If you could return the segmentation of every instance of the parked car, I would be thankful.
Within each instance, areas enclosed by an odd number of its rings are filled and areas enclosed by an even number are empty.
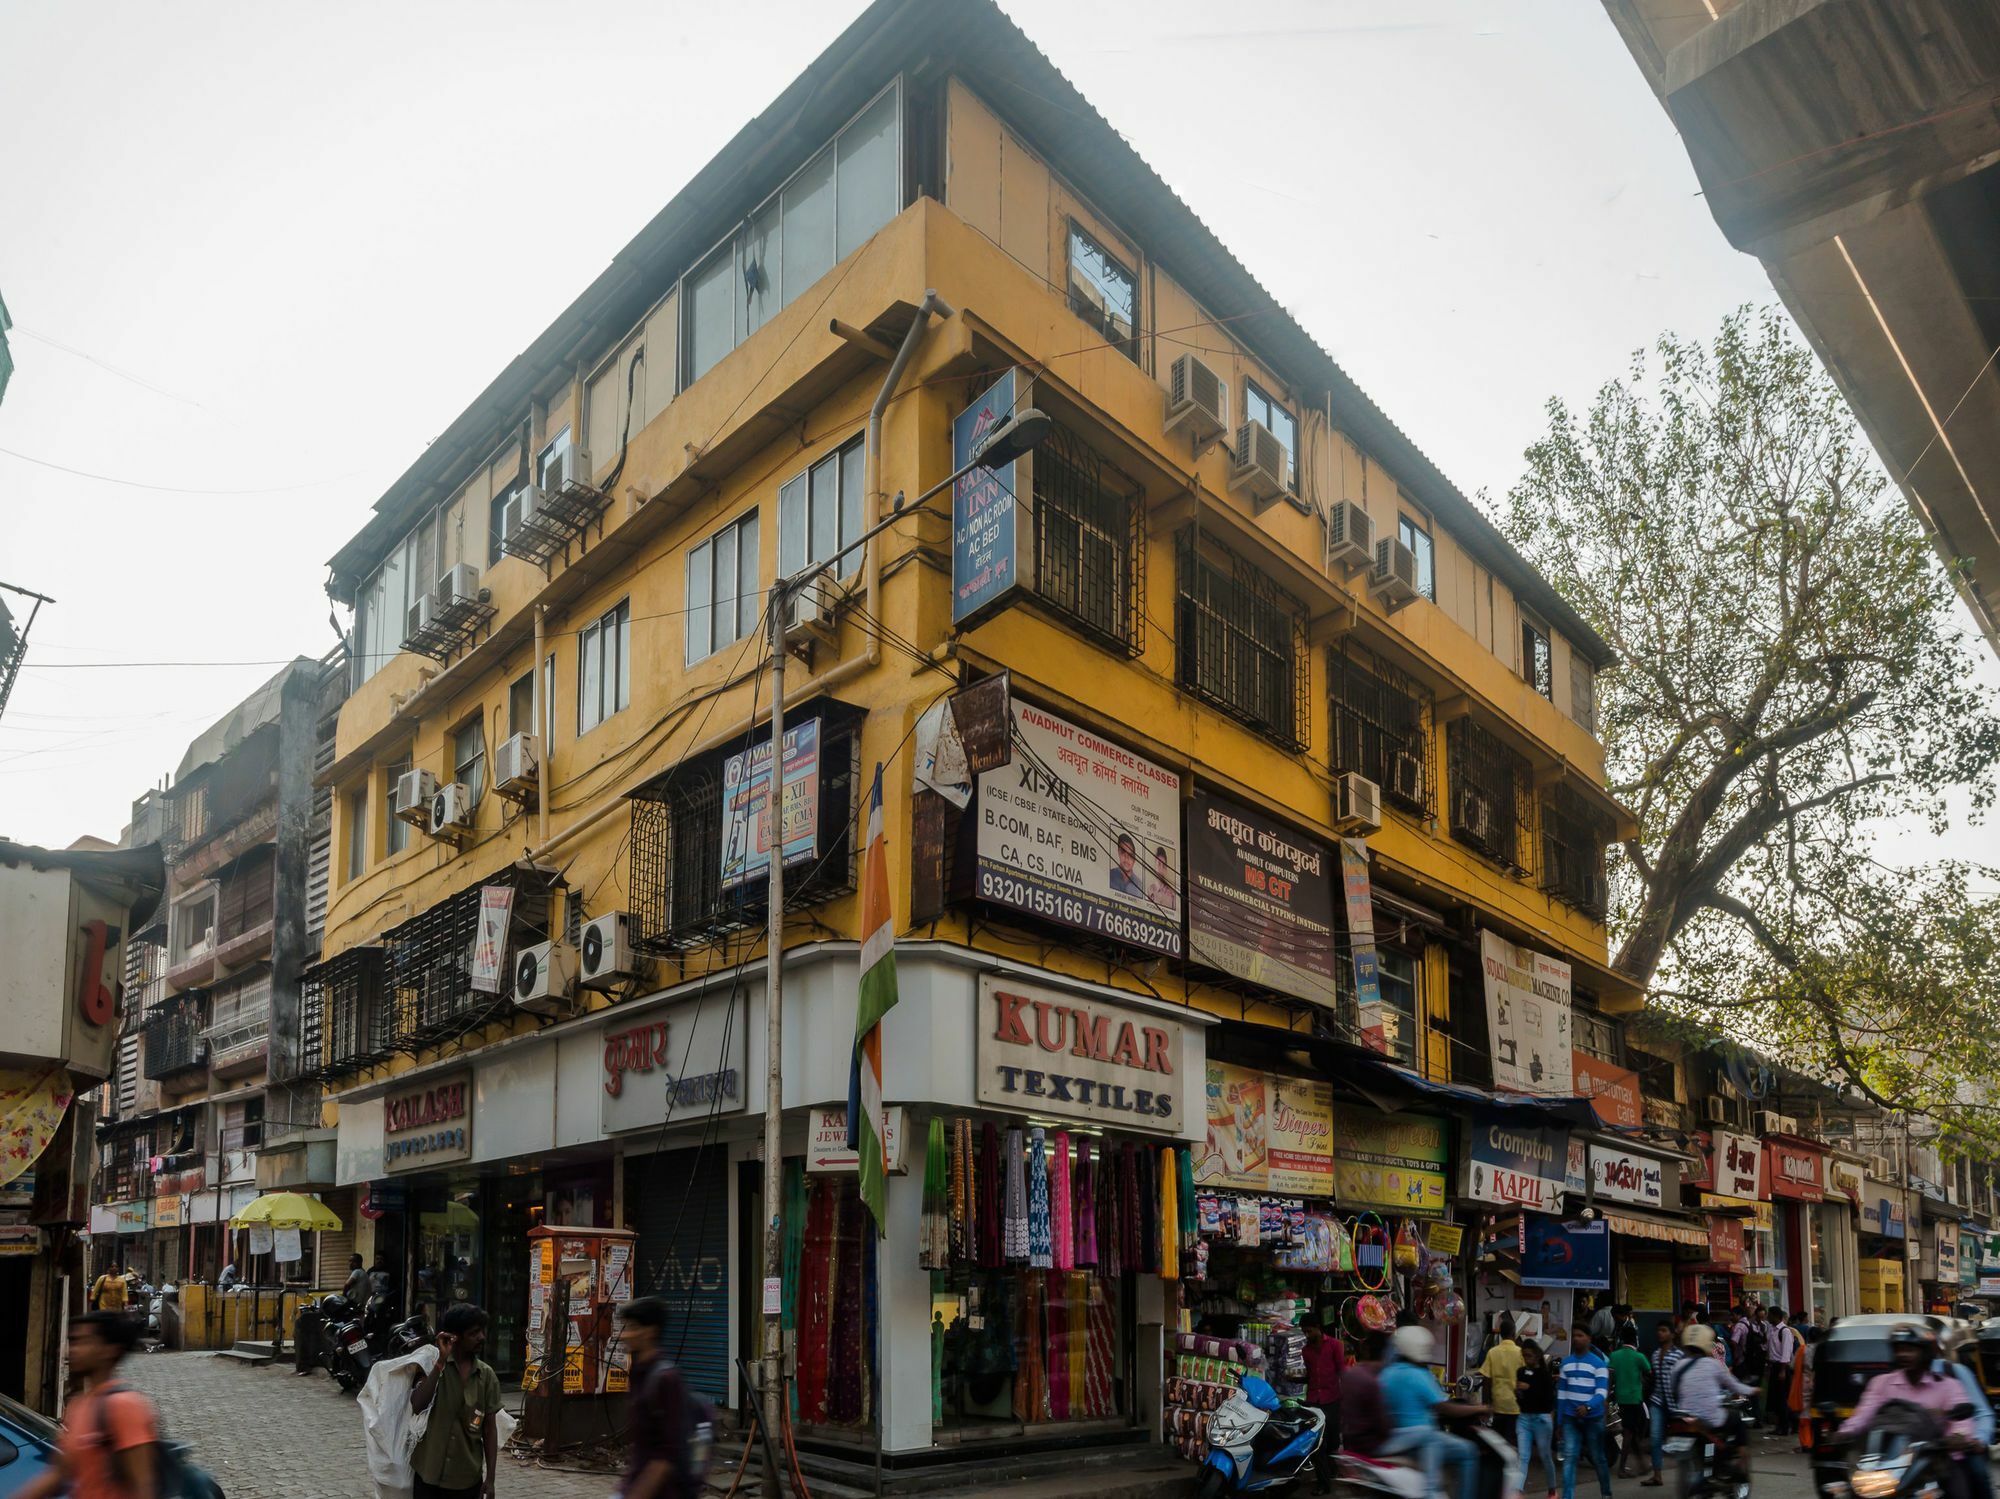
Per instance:
[[[0,1394],[0,1499],[20,1492],[54,1462],[58,1432],[53,1422]]]

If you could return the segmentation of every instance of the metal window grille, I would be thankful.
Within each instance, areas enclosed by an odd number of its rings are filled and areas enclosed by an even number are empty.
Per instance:
[[[1573,1007],[1574,1045],[1577,1050],[1615,1066],[1623,1066],[1622,1026],[1618,1020],[1579,1003]]]
[[[1308,747],[1310,676],[1303,609],[1263,574],[1188,527],[1177,538],[1177,652],[1181,687],[1285,748],[1299,752]]]
[[[143,1029],[144,1074],[148,1079],[160,1080],[206,1066],[207,1049],[203,1032],[207,1023],[207,994],[200,990],[189,990],[166,999],[148,1013]]]
[[[760,878],[725,890],[721,876],[723,816],[722,772],[727,752],[671,772],[632,795],[630,888],[634,948],[660,957],[723,941],[746,930],[761,931],[767,918],[766,886]],[[786,910],[806,909],[855,889],[859,854],[855,829],[860,789],[858,728],[822,718],[820,766],[820,854],[811,864],[787,868]]]
[[[100,1144],[100,1200],[107,1202],[132,1201],[152,1196],[153,1179],[149,1164],[152,1154],[153,1130],[150,1124],[143,1124],[105,1140]]]
[[[1145,510],[1137,487],[1119,488],[1107,481],[1108,465],[1074,433],[1058,425],[1035,453],[1032,463],[1036,560],[1035,591],[1041,602],[1089,635],[1112,648],[1136,656],[1144,649],[1142,601],[1145,563]]]
[[[1533,814],[1531,767],[1526,758],[1469,718],[1460,717],[1447,725],[1446,752],[1450,799],[1450,831],[1452,836],[1492,860],[1518,872],[1526,872],[1523,851]]]
[[[381,946],[356,947],[309,967],[300,977],[301,1025],[297,1077],[317,1081],[339,1078],[385,1059],[391,1052],[386,1043],[386,952]]]
[[[521,944],[549,940],[551,897],[557,877],[537,871],[508,868],[479,881],[383,934],[388,983],[386,1023],[382,1040],[389,1050],[411,1053],[472,1030],[511,1010],[511,1000],[505,992],[489,993],[472,988],[471,960],[477,934],[482,889],[491,886],[511,886],[515,892],[511,926],[500,963],[503,976],[511,972],[513,954]]]
[[[1421,816],[1435,817],[1435,776],[1432,749],[1433,700],[1411,678],[1355,642],[1347,642],[1332,652],[1329,659],[1333,771],[1359,773],[1379,786],[1385,799]]]
[[[1571,786],[1558,783],[1544,792],[1541,804],[1541,887],[1547,893],[1587,915],[1602,919],[1607,909],[1605,850],[1616,830],[1612,819]]]

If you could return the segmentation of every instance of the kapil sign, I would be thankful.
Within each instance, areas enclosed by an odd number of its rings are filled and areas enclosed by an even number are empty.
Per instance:
[[[470,1160],[472,1089],[470,1072],[459,1072],[391,1093],[384,1099],[384,1167],[391,1172],[413,1170]]]
[[[1185,1125],[1189,1027],[1176,1018],[1095,996],[1087,998],[1035,984],[985,974],[980,981],[975,1046],[976,1098],[1009,1112],[1053,1116],[1166,1135],[1180,1136]],[[1204,1089],[1200,1065],[1191,1084],[1198,1097]]]
[[[1569,1142],[1567,1131],[1489,1120],[1468,1122],[1462,1178],[1465,1195],[1475,1200],[1503,1206],[1522,1206],[1545,1212],[1561,1211]]]

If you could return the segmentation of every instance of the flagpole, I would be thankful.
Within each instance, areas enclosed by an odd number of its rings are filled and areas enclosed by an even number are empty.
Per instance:
[[[783,747],[785,711],[785,621],[788,597],[787,580],[781,579],[772,587],[768,608],[772,680],[770,764],[766,809],[769,820],[766,1005],[766,1104],[763,1130],[764,1266],[766,1285],[782,1276],[783,1242],[782,1159],[782,1018],[784,887],[783,834]],[[775,1442],[781,1426],[784,1397],[782,1373],[782,1313],[767,1294],[763,1298],[762,1416],[765,1428],[763,1490],[766,1499],[780,1499],[780,1481],[775,1459]]]

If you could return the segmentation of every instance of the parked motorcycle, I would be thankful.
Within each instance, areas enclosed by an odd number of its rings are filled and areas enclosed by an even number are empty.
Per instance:
[[[1736,1465],[1725,1466],[1720,1460],[1722,1448],[1713,1434],[1691,1419],[1674,1417],[1663,1444],[1665,1485],[1669,1499],[1750,1499],[1751,1489],[1747,1455],[1741,1445],[1743,1400],[1733,1397],[1725,1401],[1725,1426],[1738,1435]]]
[[[424,1315],[419,1311],[389,1330],[381,1357],[396,1358],[407,1356],[432,1341],[432,1332]]]
[[[325,1368],[332,1373],[331,1327],[350,1318],[351,1311],[345,1297],[333,1292],[301,1305],[295,1317],[293,1336],[295,1373],[302,1376],[309,1375],[317,1368]]]
[[[1292,1482],[1313,1471],[1313,1459],[1323,1439],[1324,1416],[1317,1408],[1283,1400],[1262,1376],[1245,1373],[1237,1390],[1211,1415],[1207,1437],[1209,1449],[1202,1468],[1195,1499],[1221,1499],[1225,1495],[1255,1492]]]
[[[353,1393],[364,1384],[376,1358],[368,1343],[363,1315],[343,1297],[327,1297],[320,1304],[323,1314],[322,1333],[327,1349],[327,1368],[343,1392]],[[337,1302],[338,1306],[328,1309],[328,1302]]]

